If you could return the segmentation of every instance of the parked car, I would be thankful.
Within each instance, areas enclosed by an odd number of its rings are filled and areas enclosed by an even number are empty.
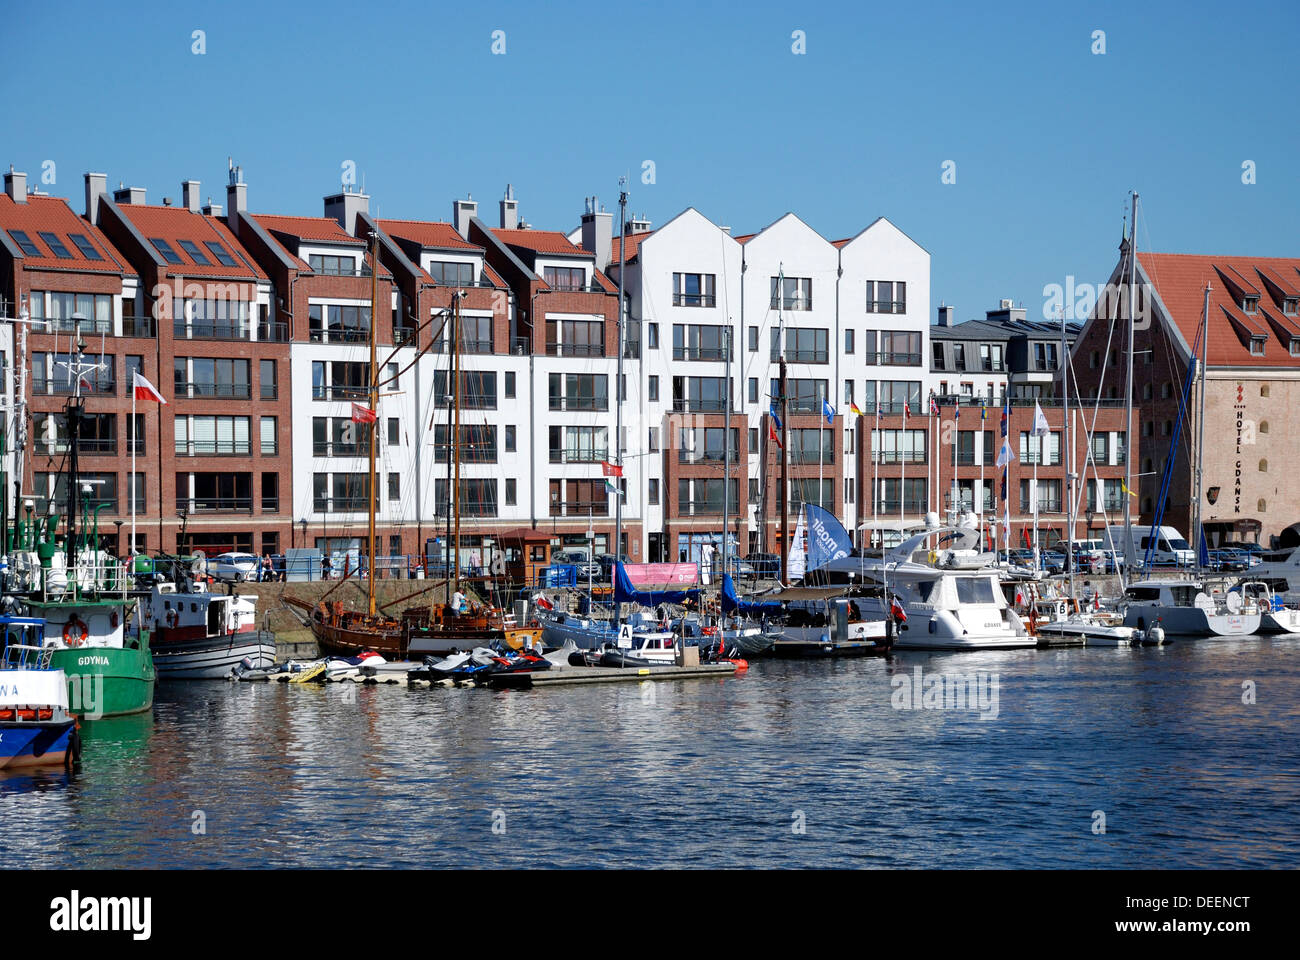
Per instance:
[[[207,574],[218,580],[235,582],[256,579],[261,562],[259,557],[250,553],[228,552],[217,555],[207,561]]]
[[[751,553],[744,558],[744,562],[750,565],[753,571],[753,575],[760,578],[775,579],[780,578],[781,560],[779,555],[771,553]]]
[[[551,564],[572,565],[576,567],[580,578],[598,580],[602,578],[603,573],[601,564],[597,561],[593,561],[585,551],[579,550],[569,550],[553,553],[551,557]]]
[[[611,583],[613,582],[614,566],[616,562],[615,554],[602,554],[597,557],[596,561],[599,565],[601,570],[600,579]],[[617,560],[625,565],[632,562],[627,555],[618,555]]]
[[[1043,570],[1050,574],[1059,574],[1064,572],[1065,568],[1065,554],[1051,549],[1040,550],[1040,564]]]
[[[747,560],[733,555],[728,557],[728,562],[729,572],[735,577],[752,578],[756,576],[754,565]]]
[[[1223,571],[1246,571],[1251,564],[1249,554],[1236,548],[1226,547],[1207,551],[1208,557],[1210,561],[1211,569]]]

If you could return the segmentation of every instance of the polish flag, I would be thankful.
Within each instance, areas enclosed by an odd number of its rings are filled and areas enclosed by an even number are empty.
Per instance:
[[[604,477],[623,477],[623,470],[622,466],[613,464],[607,461],[602,461],[602,468]]]
[[[137,371],[133,371],[133,386],[135,399],[157,402],[164,405],[168,403],[152,384]]]
[[[364,405],[353,402],[352,406],[351,421],[358,423],[375,423],[377,418],[375,411]]]

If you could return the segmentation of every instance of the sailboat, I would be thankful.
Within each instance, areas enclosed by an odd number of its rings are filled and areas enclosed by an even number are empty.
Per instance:
[[[399,617],[388,614],[385,609],[434,588],[435,583],[383,607],[377,604],[375,584],[376,462],[375,426],[378,421],[379,379],[376,321],[380,315],[377,286],[379,237],[372,233],[371,257],[372,303],[369,337],[369,376],[367,406],[353,405],[353,419],[369,429],[368,517],[367,610],[351,610],[340,600],[328,601],[329,594],[315,605],[296,597],[285,596],[285,602],[302,612],[323,654],[349,657],[372,651],[390,659],[447,652],[503,641],[515,647],[531,639],[540,639],[540,628],[515,625],[498,609],[489,605],[454,610],[452,600],[459,592],[459,519],[460,436],[459,355],[460,302],[465,291],[456,291],[450,316],[452,373],[450,387],[454,417],[447,430],[455,471],[448,500],[449,511],[454,514],[456,531],[448,580],[446,602],[409,607]]]
[[[52,496],[47,517],[33,516],[34,502],[25,502],[26,519],[16,518],[10,537],[9,588],[14,614],[45,621],[43,645],[50,651],[48,668],[63,671],[68,681],[70,711],[94,719],[141,712],[151,708],[157,676],[149,645],[149,630],[139,621],[137,603],[127,595],[133,583],[128,568],[99,548],[99,513],[107,504],[90,507],[91,486],[80,479],[77,469],[81,422],[86,415],[80,386],[103,365],[87,360],[78,322],[74,326],[74,342],[65,365],[74,390],[64,408],[69,440],[65,473],[67,490],[67,527],[60,544],[57,537],[61,518]],[[19,397],[25,396],[25,385],[20,384]],[[26,419],[20,402],[20,421]],[[25,354],[25,329],[21,344]]]

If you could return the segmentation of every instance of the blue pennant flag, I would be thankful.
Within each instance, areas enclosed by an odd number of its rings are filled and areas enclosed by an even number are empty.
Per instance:
[[[769,413],[775,423],[775,428],[779,431],[782,427],[782,422],[776,410],[775,403],[773,400],[769,407]]]
[[[834,407],[831,406],[828,401],[824,399],[823,402],[823,413],[829,425],[833,425],[834,416],[836,412]]]

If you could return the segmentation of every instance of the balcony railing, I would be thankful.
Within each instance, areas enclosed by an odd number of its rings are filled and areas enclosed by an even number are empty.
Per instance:
[[[43,328],[36,328],[34,332],[63,332],[72,333],[75,327],[83,334],[102,334],[113,335],[112,322],[107,320],[90,318],[60,317],[56,318],[47,317]]]
[[[725,413],[727,405],[726,399],[692,399],[674,398],[672,406],[674,412],[716,412]]]
[[[156,336],[157,330],[157,324],[152,316],[124,316],[122,320],[122,337],[144,337],[151,338]]]
[[[261,513],[279,513],[279,499],[278,494],[263,494],[261,498]]]
[[[725,347],[695,347],[673,347],[673,359],[687,361],[724,361],[729,359],[728,352]]]
[[[928,508],[925,499],[908,497],[906,501],[905,512],[924,512]],[[880,513],[898,512],[901,503],[898,498],[880,500],[877,508]],[[871,503],[868,501],[868,509]]]
[[[228,513],[246,513],[251,514],[253,510],[253,502],[252,497],[211,497],[196,496],[189,498],[177,498],[177,511],[185,510],[189,514]]]
[[[867,312],[871,313],[902,314],[906,312],[906,301],[882,300],[876,300],[867,302]]]
[[[250,385],[246,383],[228,383],[183,381],[174,383],[174,397],[179,398],[200,398],[249,399],[251,395]]]
[[[76,385],[65,377],[57,378],[46,378],[34,377],[32,383],[33,394],[60,395],[73,395],[76,391]],[[81,377],[81,392],[83,396],[92,396],[96,394],[108,396],[114,395],[116,391],[116,382],[112,379],[103,379],[87,377]]]
[[[640,341],[630,340],[625,340],[623,353],[624,359],[639,359],[641,356],[641,348]]]
[[[703,451],[693,451],[679,448],[678,455],[678,462],[682,464],[705,463],[725,463],[727,454],[722,449],[711,449]],[[738,461],[738,450],[733,446],[730,452],[730,459],[734,464]],[[791,463],[798,462],[792,456]],[[814,457],[812,462],[816,462]]]
[[[798,310],[805,311],[812,309],[812,301],[811,296],[795,296],[785,297],[775,296],[770,298],[770,309]]]
[[[546,355],[560,357],[605,357],[605,344],[563,343],[547,342],[546,347]]]
[[[334,401],[365,400],[369,395],[369,388],[364,386],[334,386],[312,385],[312,400]]]
[[[192,339],[229,340],[241,341],[249,339],[249,325],[243,321],[187,321],[177,317],[173,322],[173,335],[175,339]]]
[[[363,496],[335,497],[313,497],[313,511],[319,513],[353,513],[362,512],[369,513],[369,497]]]
[[[368,443],[313,442],[313,456],[320,457],[369,457],[369,451]]]
[[[355,328],[331,328],[329,329],[310,329],[309,334],[310,343],[369,343],[369,329]]]
[[[1048,513],[1057,513],[1061,512],[1061,499],[1040,499],[1038,510],[1039,514]],[[1028,500],[1022,499],[1020,503],[1020,509],[1022,513],[1032,513],[1032,503]]]
[[[682,307],[706,307],[711,308],[716,305],[716,295],[695,294],[673,293],[673,306]]]
[[[608,397],[559,397],[552,395],[549,399],[549,409],[553,411],[559,410],[576,411],[591,411],[600,412],[607,411],[609,407]]]
[[[185,457],[206,456],[248,456],[251,452],[251,445],[249,440],[212,440],[202,441],[175,442],[175,456]]]
[[[274,400],[278,398],[278,389],[276,384],[261,383],[259,390],[259,398],[263,400]]]
[[[817,464],[819,459],[817,450],[804,451],[791,449],[788,461],[792,464]],[[834,451],[828,448],[822,451],[821,462],[825,465],[834,465]]]
[[[568,293],[598,293],[603,294],[607,292],[603,287],[593,281],[590,283],[571,283],[563,282],[549,283],[550,290],[545,292]]]
[[[461,355],[484,355],[493,353],[492,339],[460,339],[457,344]],[[450,341],[442,337],[434,339],[433,352],[443,353],[448,352]]]
[[[115,438],[88,438],[82,437],[79,441],[79,453],[83,455],[111,455],[116,453],[117,443]],[[69,442],[65,437],[52,440],[39,439],[34,443],[37,455],[52,456],[67,454],[71,448]]]
[[[266,457],[273,457],[278,455],[278,442],[275,438],[270,440],[261,440],[259,443],[259,455]]]
[[[257,339],[262,342],[289,342],[289,324],[282,322],[268,322],[259,322],[257,330]]]
[[[957,466],[972,466],[976,465],[976,458],[973,452],[969,452],[959,451],[957,455]]]
[[[608,449],[557,449],[551,448],[549,452],[549,463],[594,463],[609,460]]]
[[[550,516],[555,517],[560,516],[569,517],[608,516],[609,512],[608,498],[591,501],[566,501],[562,502],[550,501]]]
[[[393,340],[394,346],[398,346],[411,345],[415,343],[417,338],[417,328],[404,326],[395,326],[393,329]]]
[[[922,451],[873,451],[872,460],[875,464],[885,465],[912,464],[926,464],[926,453]]]
[[[524,356],[529,354],[532,350],[531,339],[527,337],[514,337],[511,342],[511,355]]]
[[[364,265],[359,268],[348,268],[340,266],[327,266],[323,264],[311,268],[313,273],[324,276],[353,277],[368,277],[372,274],[369,265]]]
[[[824,364],[829,362],[829,352],[825,350],[809,350],[787,349],[784,355],[787,362],[793,363]],[[781,359],[779,351],[773,351],[771,355],[771,360],[774,364]]]
[[[878,354],[878,365],[897,366],[920,366],[922,354],[918,353],[906,353],[895,352]]]

